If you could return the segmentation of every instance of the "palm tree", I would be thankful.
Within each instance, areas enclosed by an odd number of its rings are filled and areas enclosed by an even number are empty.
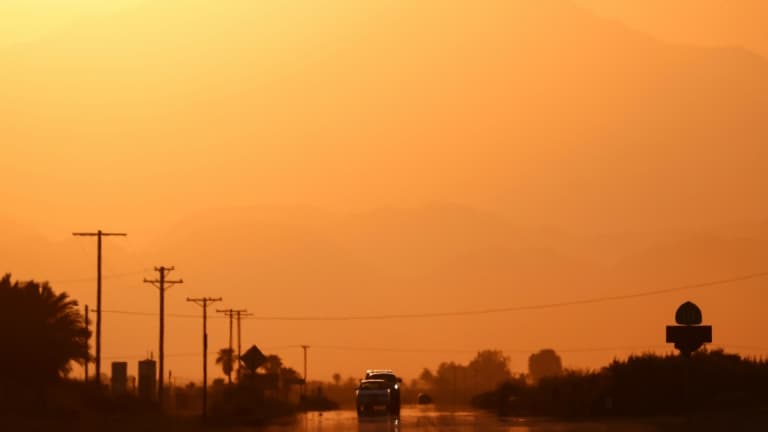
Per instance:
[[[0,303],[3,307],[3,311],[0,315],[0,341],[3,353],[0,357],[0,382],[6,383],[6,390],[10,394],[1,396],[14,396],[19,391],[42,391],[69,373],[72,362],[81,363],[88,358],[88,342],[90,334],[84,324],[84,317],[77,308],[78,302],[71,299],[67,293],[55,293],[47,282],[11,282],[11,275],[7,274],[0,279]]]
[[[231,377],[235,361],[235,355],[233,350],[229,348],[223,348],[218,351],[216,361],[215,359],[216,364],[220,364],[222,368],[224,374],[227,375],[229,384],[233,383],[232,382]]]

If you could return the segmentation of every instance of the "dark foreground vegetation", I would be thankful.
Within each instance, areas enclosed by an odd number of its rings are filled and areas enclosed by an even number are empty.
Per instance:
[[[56,293],[47,282],[12,281],[9,274],[0,279],[0,303],[5,307],[0,317],[0,338],[3,348],[0,358],[0,430],[44,431],[135,430],[153,431],[194,430],[199,427],[202,408],[202,388],[192,383],[185,386],[167,388],[163,407],[155,399],[155,391],[151,390],[142,398],[138,396],[135,387],[118,392],[108,387],[109,377],[102,376],[100,385],[92,379],[90,383],[69,379],[71,365],[90,361],[89,348],[90,333],[76,302],[65,293]],[[300,410],[327,410],[339,407],[318,389],[303,396],[300,391],[303,381],[296,371],[284,366],[279,356],[262,354],[254,345],[242,359],[236,358],[230,349],[221,350],[217,362],[231,379],[235,365],[239,366],[237,379],[228,384],[217,378],[209,388],[207,426],[258,425],[283,417],[289,417]]]
[[[768,405],[768,364],[765,360],[748,359],[719,351],[697,352],[690,358],[672,355],[660,356],[649,354],[631,357],[625,361],[616,361],[599,371],[589,372],[568,371],[559,375],[544,377],[534,384],[522,377],[507,380],[493,391],[482,393],[473,398],[472,403],[477,408],[495,411],[502,415],[527,416],[551,416],[577,418],[600,416],[671,416],[694,413],[707,414],[729,412],[754,415],[765,413]]]
[[[21,403],[3,400],[3,407],[0,411],[1,430],[58,432],[67,431],[142,431],[146,432],[161,431],[193,431],[199,429],[199,417],[176,417],[164,416],[156,404],[142,401],[135,397],[130,396],[115,398],[108,396],[104,389],[99,390],[95,385],[86,385],[81,381],[60,380],[60,382],[50,385],[44,395],[30,404],[30,400],[25,400]]]

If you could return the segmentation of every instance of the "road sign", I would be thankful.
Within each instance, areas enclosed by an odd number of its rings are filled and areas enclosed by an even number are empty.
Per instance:
[[[700,325],[702,321],[702,314],[700,309],[693,302],[686,302],[677,309],[675,316],[676,322],[680,325],[666,326],[666,343],[674,343],[675,348],[679,350],[682,355],[687,357],[700,348],[703,344],[712,342],[712,327],[708,325]]]
[[[693,303],[688,301],[678,307],[675,316],[676,323],[680,325],[698,325],[702,323],[702,313],[699,307]]]

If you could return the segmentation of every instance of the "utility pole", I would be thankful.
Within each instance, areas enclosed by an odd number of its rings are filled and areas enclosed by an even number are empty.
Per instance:
[[[97,236],[97,308],[96,331],[96,348],[95,363],[96,383],[101,384],[101,319],[102,309],[101,302],[102,280],[101,264],[102,262],[102,236],[126,236],[126,233],[107,233],[100,230],[96,232],[77,232],[71,233],[75,236]]]
[[[252,313],[248,313],[247,310],[239,310],[235,311],[237,319],[237,333],[238,355],[238,365],[237,374],[238,382],[240,382],[241,374],[241,365],[240,358],[242,353],[241,350],[241,317],[253,315]]]
[[[89,327],[89,309],[87,303],[85,306],[85,317],[84,324],[86,336],[86,340],[85,344],[86,354],[84,364],[84,381],[87,388],[89,380],[89,367],[90,353],[89,342],[90,338]]]
[[[228,374],[228,384],[231,385],[232,383],[232,363],[234,359],[233,344],[233,319],[236,314],[238,317],[238,347],[240,346],[239,341],[240,322],[239,317],[241,313],[248,312],[245,309],[237,310],[231,308],[222,310],[217,309],[215,312],[222,313],[229,318],[229,345],[230,365]],[[238,349],[238,356],[240,354]],[[239,362],[239,356],[238,358],[238,364]]]
[[[203,389],[203,398],[202,417],[204,423],[207,417],[207,308],[210,304],[222,301],[221,297],[216,298],[206,297],[200,298],[187,298],[186,301],[194,303],[202,307],[203,311]]]
[[[302,350],[303,348],[304,358],[304,369],[303,373],[304,383],[302,387],[302,393],[305,397],[306,396],[307,376],[307,352],[308,348],[311,348],[307,345],[301,345]]]
[[[164,379],[164,303],[165,291],[173,286],[173,285],[183,283],[183,279],[173,280],[167,280],[166,278],[174,268],[173,266],[168,267],[160,266],[153,269],[159,273],[159,279],[151,280],[144,278],[143,282],[151,284],[158,288],[160,296],[159,309],[159,353],[158,364],[159,368],[158,375],[158,402],[161,408],[163,407]]]

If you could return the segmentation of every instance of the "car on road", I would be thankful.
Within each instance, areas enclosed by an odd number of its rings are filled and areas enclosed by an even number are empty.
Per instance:
[[[389,411],[391,415],[399,416],[401,404],[400,390],[402,383],[402,379],[396,376],[396,375],[392,370],[376,369],[371,369],[366,371],[365,380],[380,380],[386,382],[390,392],[390,407]]]
[[[362,379],[356,391],[356,404],[358,417],[366,416],[385,415],[391,413],[393,400],[389,383],[383,380],[377,379]]]

